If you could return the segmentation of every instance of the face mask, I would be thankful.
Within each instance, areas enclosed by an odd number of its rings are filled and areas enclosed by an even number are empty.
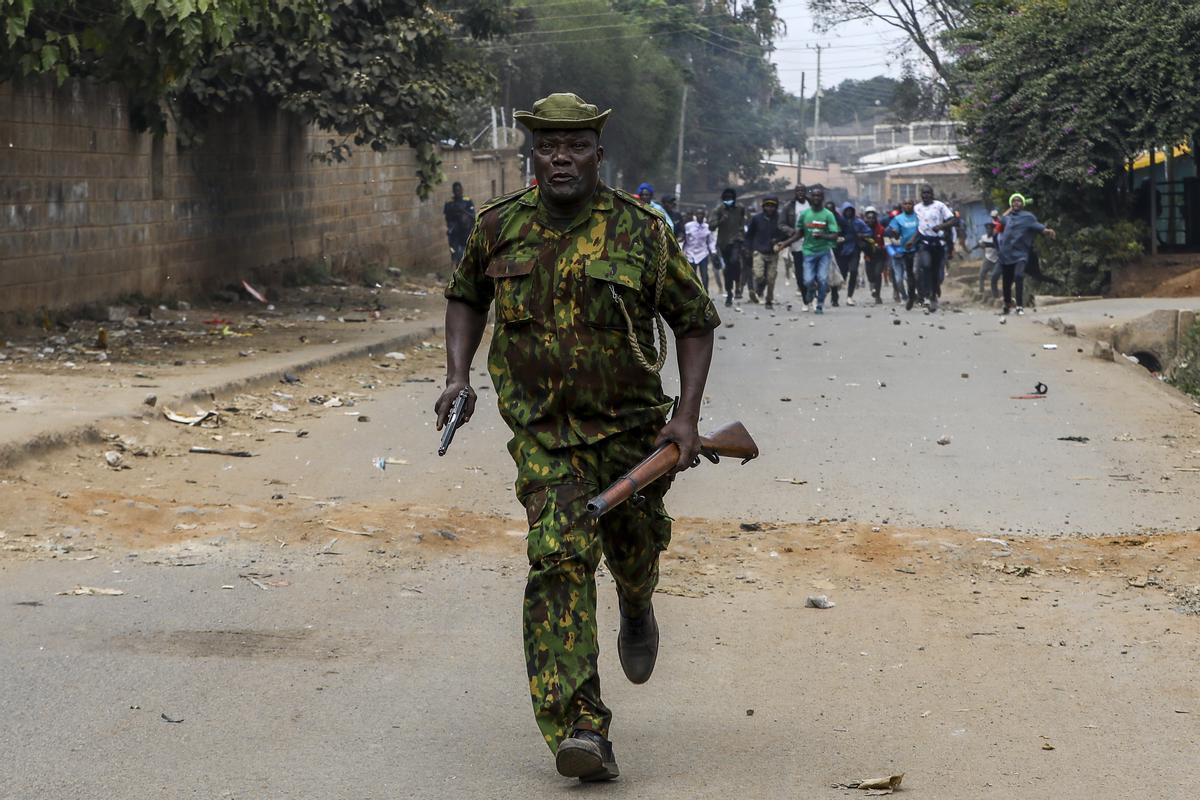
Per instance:
[[[732,207],[734,204],[734,200],[730,199],[725,199],[724,201],[723,199],[723,204],[727,207]]]

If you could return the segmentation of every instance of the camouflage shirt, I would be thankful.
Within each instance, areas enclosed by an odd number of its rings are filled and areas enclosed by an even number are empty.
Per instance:
[[[495,302],[496,322],[488,362],[502,417],[511,429],[532,433],[544,447],[553,448],[592,443],[634,427],[664,420],[670,406],[658,376],[647,371],[634,357],[626,322],[612,291],[622,297],[646,360],[653,364],[655,276],[665,267],[657,310],[677,336],[713,330],[720,324],[718,313],[662,220],[630,195],[600,185],[590,207],[561,231],[551,226],[534,187],[499,198],[483,206],[461,261],[444,294],[484,312]]]

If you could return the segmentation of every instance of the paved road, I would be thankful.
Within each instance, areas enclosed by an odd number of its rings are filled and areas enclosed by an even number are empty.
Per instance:
[[[825,315],[739,313],[723,332],[705,414],[714,424],[740,417],[758,437],[765,455],[753,464],[706,466],[680,480],[670,502],[684,523],[663,576],[676,592],[656,598],[665,634],[656,679],[642,688],[621,681],[612,641],[615,617],[610,583],[602,577],[602,673],[624,779],[596,790],[614,798],[841,797],[829,784],[905,770],[910,791],[935,798],[1190,796],[1200,699],[1192,680],[1200,618],[1181,616],[1162,590],[1129,588],[1128,575],[1150,575],[1164,586],[1195,582],[1195,551],[1181,538],[1133,539],[1135,548],[1048,541],[1041,557],[1021,544],[998,554],[974,536],[1021,530],[1040,536],[1192,529],[1200,503],[1198,458],[1197,417],[1181,399],[1136,368],[1091,360],[1029,317],[1001,325],[984,311],[928,317],[859,307]],[[401,504],[516,516],[499,419],[486,407],[439,461],[427,417],[436,385],[414,381],[373,393],[366,425],[334,408],[308,425],[308,438],[265,437],[257,459],[159,458],[126,472],[80,471],[73,453],[10,480],[0,492],[46,492],[46,509],[13,508],[3,524],[9,540],[128,519],[161,531],[133,554],[116,545],[91,561],[0,561],[0,798],[411,798],[546,797],[579,790],[554,774],[528,711],[518,623],[523,567],[520,541],[500,522],[485,534],[444,543]],[[387,521],[389,539],[342,537],[343,556],[317,556],[329,510],[309,511],[317,533],[298,542],[294,515],[273,525],[269,494],[278,490],[296,504],[337,497],[336,512]],[[220,516],[232,530],[214,543],[190,545],[196,567],[159,566],[151,542],[184,538],[171,524]],[[739,538],[738,519],[802,521],[841,517],[864,524],[802,526]],[[57,596],[76,584],[124,589],[120,597]],[[116,497],[105,516],[71,516],[103,492]],[[807,593],[830,593],[839,605],[826,613],[802,608]],[[1051,386],[1045,401],[1009,400],[1039,380]],[[258,521],[257,540],[238,542],[238,515]],[[261,590],[240,575],[252,572],[288,584]],[[369,462],[381,454],[408,461],[380,473]],[[35,511],[45,526],[33,533],[19,528]],[[213,504],[181,517],[178,504]],[[1056,440],[1064,435],[1088,436],[1086,445]]]
[[[358,555],[317,559],[309,550],[286,558],[242,545],[191,568],[151,566],[118,556],[90,562],[0,566],[0,713],[6,722],[0,733],[0,799],[266,798],[375,800],[574,796],[579,786],[558,777],[531,720],[518,633],[522,574],[519,556],[457,555],[414,566]],[[665,638],[655,677],[641,688],[623,681],[614,651],[616,608],[610,580],[601,580],[601,668],[623,779],[598,791],[608,798],[848,798],[830,785],[902,771],[914,796],[1000,798],[1190,797],[1200,704],[1192,677],[1200,623],[1167,610],[1157,598],[1108,585],[1080,589],[1077,580],[900,577],[856,563],[854,572],[820,585],[839,601],[829,613],[803,609],[812,572],[697,598],[662,595],[655,599]],[[76,584],[123,588],[121,597],[64,597],[53,594]],[[290,586],[262,591],[238,576],[248,570],[287,576]]]
[[[706,425],[741,418],[760,443],[762,458],[744,467],[731,463],[704,466],[680,479],[669,497],[673,512],[687,516],[783,521],[829,518],[958,528],[982,533],[1103,534],[1194,528],[1200,512],[1200,473],[1176,470],[1200,466],[1200,419],[1177,394],[1134,367],[1092,359],[1090,340],[1063,337],[1026,315],[1001,326],[996,316],[981,310],[927,316],[880,307],[835,309],[822,317],[784,311],[771,316],[748,305],[743,313],[725,314],[731,325],[721,330],[704,412]],[[256,477],[271,475],[306,488],[306,493],[445,505],[517,515],[511,489],[514,470],[504,447],[508,432],[496,412],[481,355],[475,361],[481,409],[444,459],[437,459],[430,411],[438,383],[412,383],[379,395],[370,406],[371,427],[344,423],[337,449],[316,437],[275,447],[268,458],[233,468]],[[368,466],[379,454],[407,460],[410,465],[379,473]],[[1045,400],[1013,400],[1009,397],[1031,392],[1038,381],[1050,386]],[[204,479],[216,479],[224,465],[210,465]],[[1058,440],[1067,436],[1088,437],[1086,444]]]

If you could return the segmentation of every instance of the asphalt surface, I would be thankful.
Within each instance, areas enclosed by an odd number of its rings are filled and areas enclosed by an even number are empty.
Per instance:
[[[1190,798],[1200,701],[1191,679],[1200,625],[1141,597],[1114,599],[1063,584],[999,585],[983,579],[901,584],[850,577],[833,584],[839,606],[825,613],[803,608],[811,577],[697,598],[659,595],[655,601],[664,638],[655,677],[640,688],[623,681],[613,645],[617,614],[610,580],[601,578],[601,672],[622,779],[610,786],[586,787],[558,776],[530,716],[519,638],[521,561],[464,555],[419,566],[387,569],[362,557],[271,556],[238,546],[191,568],[150,566],[123,557],[73,564],[46,562],[0,571],[0,712],[3,716],[0,798],[312,798],[454,800],[460,798],[598,796],[617,798],[861,797],[832,785],[905,771],[913,797]],[[248,570],[288,575],[289,587],[260,590],[238,576]],[[118,597],[57,596],[77,584],[123,589]]]
[[[769,522],[844,519],[866,522],[952,527],[987,534],[1087,535],[1193,529],[1200,514],[1200,473],[1178,471],[1200,462],[1184,434],[1200,432],[1200,418],[1178,394],[1132,365],[1094,360],[1091,340],[1060,335],[1035,320],[1064,313],[1064,306],[999,323],[999,317],[981,308],[930,315],[886,306],[830,309],[823,317],[780,309],[773,315],[747,303],[741,314],[725,309],[706,396],[702,429],[741,419],[760,444],[761,458],[745,466],[730,462],[702,466],[678,479],[667,500],[672,514]],[[512,492],[514,469],[504,446],[509,434],[498,414],[481,352],[474,363],[480,405],[471,423],[460,430],[448,455],[438,459],[431,411],[441,374],[379,394],[369,406],[370,426],[341,420],[337,448],[315,438],[283,443],[252,463],[208,466],[199,479],[215,478],[226,468],[255,479],[267,475],[306,487],[309,494],[352,496],[368,502],[418,502],[519,516]],[[379,455],[409,462],[383,472],[369,468]],[[1040,383],[1050,388],[1044,400],[1014,400]],[[668,395],[677,387],[673,360],[664,369]],[[1086,436],[1087,443],[1059,440]]]
[[[1135,367],[1090,359],[1090,342],[1057,335],[1028,316],[1006,323],[980,310],[932,316],[859,306],[820,316],[745,309],[726,315],[705,406],[705,425],[741,418],[758,440],[764,456],[750,464],[707,465],[680,478],[668,499],[671,512],[733,539],[738,521],[849,520],[875,526],[913,526],[929,533],[907,541],[927,556],[917,573],[876,552],[843,559],[835,576],[823,564],[763,578],[782,553],[747,542],[732,578],[705,577],[710,591],[656,597],[665,642],[654,680],[638,688],[619,678],[612,583],[601,577],[601,672],[623,778],[611,786],[583,787],[557,777],[530,717],[519,637],[521,540],[500,534],[492,550],[453,545],[420,554],[393,544],[410,524],[394,508],[408,503],[518,519],[503,427],[488,401],[441,460],[430,418],[438,384],[416,379],[378,392],[357,407],[372,417],[366,425],[336,409],[312,424],[308,438],[272,437],[255,459],[166,459],[104,480],[129,482],[129,496],[167,503],[199,493],[229,509],[266,506],[273,488],[387,519],[394,539],[346,542],[343,554],[319,555],[320,537],[283,548],[230,535],[196,546],[194,566],[164,566],[156,550],[103,549],[95,560],[0,561],[0,798],[486,798],[602,794],[613,798],[862,797],[832,784],[906,771],[905,792],[936,798],[1191,796],[1200,701],[1192,679],[1200,623],[1124,582],[1089,583],[1084,571],[1014,579],[988,568],[937,574],[933,567],[978,535],[1048,537],[1192,530],[1200,510],[1198,459],[1200,420],[1186,401]],[[666,578],[685,589],[715,569],[689,548],[699,573],[673,561]],[[60,596],[75,585],[121,589],[120,597]],[[820,592],[836,597],[836,610],[804,610],[805,595]],[[1011,400],[1040,381],[1051,387],[1045,400]],[[819,542],[801,537],[778,547],[819,551]],[[370,463],[381,455],[400,461],[381,472]],[[970,533],[952,542],[938,532],[951,527]],[[44,468],[69,480],[61,462]]]

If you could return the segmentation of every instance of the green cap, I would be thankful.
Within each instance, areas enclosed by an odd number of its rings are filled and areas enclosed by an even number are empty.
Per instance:
[[[515,111],[512,117],[527,127],[530,131],[543,130],[561,130],[590,129],[600,133],[611,111],[599,112],[598,107],[584,102],[580,97],[572,93],[554,93],[535,102],[532,111]]]

